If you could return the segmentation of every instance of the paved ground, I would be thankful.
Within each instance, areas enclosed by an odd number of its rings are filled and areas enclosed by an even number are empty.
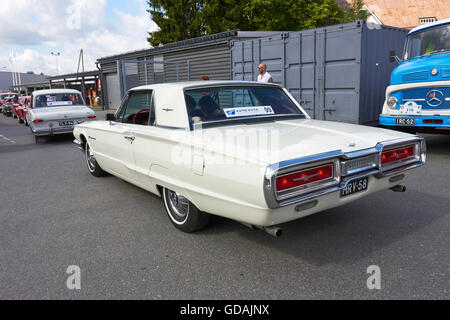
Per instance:
[[[239,224],[222,218],[213,218],[209,228],[201,233],[190,235],[177,231],[167,218],[159,198],[114,177],[94,178],[87,172],[82,154],[75,147],[70,136],[51,139],[46,145],[35,145],[29,129],[4,116],[0,116],[0,299],[273,299],[385,299],[450,299],[450,136],[426,136],[429,149],[429,164],[416,172],[407,182],[408,191],[404,194],[385,191],[346,206],[321,213],[285,225],[283,238],[275,239],[262,232],[251,231]],[[67,268],[70,264],[81,267],[81,291],[71,291],[66,288]],[[367,290],[367,267],[377,265],[381,268],[382,290]]]

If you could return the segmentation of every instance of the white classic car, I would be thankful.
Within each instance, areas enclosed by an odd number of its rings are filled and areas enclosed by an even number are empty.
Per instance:
[[[50,136],[60,134],[72,133],[75,125],[88,121],[95,120],[96,116],[94,111],[86,106],[80,92],[76,90],[66,89],[52,89],[50,90],[44,90],[34,91],[31,98],[30,110],[27,113],[27,123],[29,124],[31,131],[35,137],[36,143],[38,143],[46,136]]]
[[[205,227],[210,213],[235,220],[253,228],[263,229],[275,236],[281,235],[280,224],[353,201],[381,190],[405,191],[404,182],[410,170],[426,163],[426,145],[423,138],[404,133],[371,127],[333,122],[312,120],[285,88],[275,84],[230,81],[224,82],[194,82],[150,85],[130,90],[116,113],[107,115],[107,121],[98,121],[76,125],[74,131],[75,141],[84,152],[88,170],[95,177],[107,172],[162,197],[166,211],[172,223],[179,229],[186,232],[193,232]]]

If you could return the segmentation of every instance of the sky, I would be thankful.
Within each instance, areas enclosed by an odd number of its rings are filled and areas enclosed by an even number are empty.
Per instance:
[[[0,6],[0,71],[6,71],[43,73],[49,75],[72,73],[77,72],[78,57],[81,48],[84,52],[85,70],[96,70],[95,62],[98,58],[150,47],[146,40],[149,31],[157,30],[157,26],[151,19],[147,11],[147,0],[141,0],[2,0]],[[61,53],[57,58],[50,53]]]

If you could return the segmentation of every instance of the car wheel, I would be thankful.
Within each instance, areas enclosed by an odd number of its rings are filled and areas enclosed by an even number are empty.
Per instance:
[[[104,175],[105,173],[102,169],[97,162],[93,153],[89,145],[90,144],[86,144],[85,151],[86,161],[88,169],[91,174],[96,177],[100,177]]]
[[[202,212],[191,203],[187,198],[180,194],[166,188],[163,188],[163,199],[166,211],[171,221],[175,227],[184,232],[188,233],[192,233],[200,230],[204,228],[207,224],[210,218],[209,214]]]
[[[46,142],[47,142],[47,141],[46,137],[42,136],[38,136],[36,135],[34,136],[35,138],[35,143],[38,144],[42,144]]]

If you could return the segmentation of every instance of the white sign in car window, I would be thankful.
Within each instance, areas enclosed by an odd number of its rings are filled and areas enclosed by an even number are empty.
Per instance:
[[[258,106],[256,107],[251,107],[229,108],[225,108],[223,109],[227,118],[232,118],[236,117],[249,116],[272,115],[275,114],[275,113],[271,106]]]
[[[58,101],[54,102],[47,102],[47,106],[49,106],[49,107],[58,105],[61,106],[73,105],[73,102],[71,101]]]

